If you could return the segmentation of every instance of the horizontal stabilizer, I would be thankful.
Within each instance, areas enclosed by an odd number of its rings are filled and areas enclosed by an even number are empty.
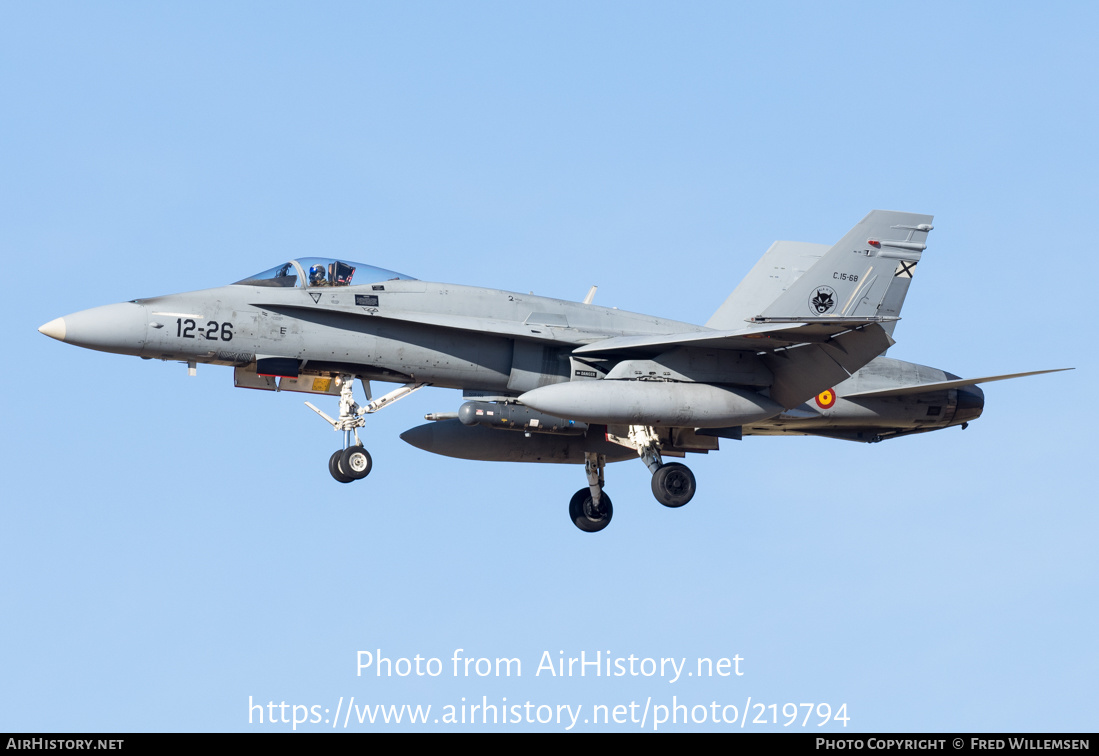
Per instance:
[[[842,395],[843,399],[897,397],[941,390],[960,388],[984,383],[1075,369],[1073,368],[1044,370],[969,379],[963,379],[910,385],[901,387]]]
[[[847,331],[823,343],[801,346],[769,353],[761,357],[763,363],[772,373],[774,378],[770,396],[788,410],[796,407],[820,392],[845,380],[895,343],[879,324],[871,324],[858,329]]]

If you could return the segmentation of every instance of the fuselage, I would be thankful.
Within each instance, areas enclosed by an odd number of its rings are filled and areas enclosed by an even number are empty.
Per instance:
[[[617,309],[514,292],[396,278],[349,286],[315,287],[276,287],[241,284],[137,300],[77,312],[43,326],[42,332],[78,346],[147,358],[254,369],[260,359],[292,359],[301,371],[356,374],[368,380],[428,383],[435,386],[515,396],[549,384],[601,378],[614,364],[591,359],[579,364],[569,355],[576,346],[618,336],[705,332],[705,327]],[[744,435],[813,434],[865,441],[959,424],[978,417],[984,400],[979,388],[949,389],[889,399],[844,399],[844,395],[882,386],[938,382],[955,377],[939,369],[878,357],[835,388],[836,400],[829,407],[817,402],[743,425]]]
[[[615,336],[706,330],[699,326],[598,306],[500,290],[409,280],[393,280],[353,286],[308,288],[235,285],[137,300],[78,312],[52,322],[41,330],[63,341],[88,348],[155,359],[245,367],[266,356],[298,360],[301,369],[352,373],[377,380],[426,382],[441,387],[521,392],[532,386],[570,378],[569,352],[578,345]],[[537,372],[548,377],[527,381],[524,374]]]

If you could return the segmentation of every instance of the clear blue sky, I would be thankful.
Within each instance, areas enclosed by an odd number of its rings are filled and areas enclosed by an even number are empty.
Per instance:
[[[1097,9],[1092,3],[233,3],[6,3],[0,5],[0,245],[9,272],[3,314],[0,563],[0,731],[282,730],[290,725],[249,723],[248,700],[335,709],[338,704],[432,704],[432,720],[449,704],[584,705],[577,730],[635,731],[637,724],[585,724],[593,705],[726,705],[804,703],[847,704],[848,731],[1096,730],[1097,616],[1094,354],[1088,335],[1095,296]],[[935,224],[890,355],[970,376],[1072,366],[1077,371],[988,385],[985,415],[965,432],[955,429],[868,446],[820,439],[749,439],[692,461],[700,492],[682,511],[657,505],[640,461],[607,468],[616,519],[598,537],[579,533],[566,517],[568,497],[585,483],[581,467],[462,462],[417,451],[397,438],[427,412],[457,410],[459,394],[430,388],[372,417],[364,436],[376,464],[368,480],[342,487],[325,470],[339,438],[294,395],[234,390],[229,369],[144,361],[65,346],[35,332],[47,320],[95,305],[225,284],[299,255],[339,255],[423,278],[579,299],[598,283],[597,303],[703,323],[775,238],[832,243],[873,207],[935,214]],[[742,677],[535,677],[543,652],[621,657],[741,657]],[[356,677],[356,652],[381,649],[385,656],[441,658],[440,677]],[[449,660],[457,648],[472,657],[521,659],[522,677],[454,678]],[[505,731],[564,730],[564,725],[502,724]],[[740,728],[682,722],[666,730]]]

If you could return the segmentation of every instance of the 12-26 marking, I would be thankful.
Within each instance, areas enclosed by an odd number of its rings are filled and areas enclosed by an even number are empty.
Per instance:
[[[198,328],[196,322],[192,319],[177,318],[177,337],[186,338],[202,338],[209,340],[231,341],[233,336],[233,324],[229,322],[208,321],[203,328]],[[197,330],[198,336],[194,336]]]

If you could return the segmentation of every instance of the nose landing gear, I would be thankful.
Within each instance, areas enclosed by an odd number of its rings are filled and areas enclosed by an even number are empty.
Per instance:
[[[336,480],[342,483],[347,483],[364,478],[369,474],[372,468],[372,460],[369,453],[363,446],[356,444],[334,452],[329,461],[329,471]]]
[[[372,466],[372,461],[369,454],[363,446],[354,445],[345,449],[339,450],[333,453],[329,460],[329,471],[333,478],[342,483],[347,483],[364,478],[369,474]]]
[[[353,396],[354,375],[342,374],[336,378],[340,388],[340,410],[338,419],[333,419],[308,401],[304,403],[330,424],[334,430],[344,432],[344,446],[331,455],[328,465],[330,475],[339,482],[347,483],[364,478],[372,471],[372,460],[358,436],[357,430],[365,425],[365,417],[427,385],[427,383],[407,384],[375,400],[371,399],[369,383],[362,381],[368,402],[365,406],[357,405]]]

